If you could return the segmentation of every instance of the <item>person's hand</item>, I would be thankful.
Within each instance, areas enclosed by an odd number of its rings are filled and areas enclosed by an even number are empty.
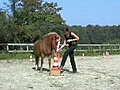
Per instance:
[[[71,42],[73,40],[69,39],[68,38],[67,42]]]
[[[59,49],[58,47],[56,51],[58,52],[61,51],[60,47]]]

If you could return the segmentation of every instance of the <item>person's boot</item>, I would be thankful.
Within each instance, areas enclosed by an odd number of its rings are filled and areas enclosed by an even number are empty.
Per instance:
[[[74,69],[73,70],[71,73],[77,73],[77,69],[76,68]]]
[[[61,73],[63,73],[63,66],[60,66]]]
[[[72,73],[77,73],[77,71],[73,71]]]

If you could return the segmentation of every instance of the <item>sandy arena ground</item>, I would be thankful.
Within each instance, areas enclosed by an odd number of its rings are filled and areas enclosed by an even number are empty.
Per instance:
[[[0,63],[0,90],[120,90],[120,55],[111,55],[104,58],[102,56],[92,57],[85,57],[85,59],[81,59],[83,58],[80,56],[75,57],[78,70],[78,73],[74,74],[71,73],[67,71],[65,71],[60,75],[62,76],[50,76],[48,71],[45,71],[45,70],[41,73],[38,72],[40,71],[36,71],[32,69],[33,63],[30,62],[28,58],[28,60],[1,60]],[[71,66],[68,57],[68,59],[64,68],[65,69],[67,69],[71,70]],[[48,62],[46,59],[44,63],[44,68],[48,69]]]

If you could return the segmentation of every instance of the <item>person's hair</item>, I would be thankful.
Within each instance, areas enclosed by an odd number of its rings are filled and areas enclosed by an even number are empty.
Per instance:
[[[65,39],[66,37],[67,39],[70,35],[70,32],[68,27],[67,26],[64,32]]]
[[[70,31],[68,27],[65,27],[64,30],[63,34],[64,33],[69,32]]]
[[[65,31],[69,31],[68,26]]]

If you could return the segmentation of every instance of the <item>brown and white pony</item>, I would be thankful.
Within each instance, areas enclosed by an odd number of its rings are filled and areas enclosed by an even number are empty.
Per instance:
[[[34,45],[34,49],[35,61],[35,67],[38,71],[39,67],[39,56],[41,58],[41,62],[40,71],[42,71],[43,67],[44,59],[47,55],[49,62],[49,71],[51,67],[51,63],[52,51],[56,51],[58,42],[60,41],[60,36],[55,32],[51,32],[43,36],[43,39],[41,40],[36,41]]]

